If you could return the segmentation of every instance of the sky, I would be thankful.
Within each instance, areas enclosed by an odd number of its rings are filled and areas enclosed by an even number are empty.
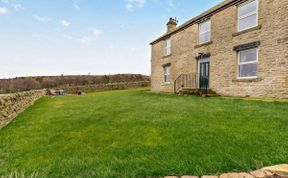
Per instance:
[[[179,24],[183,23],[213,6],[221,2],[223,0],[0,0],[0,78],[5,78],[25,76],[62,75],[85,75],[89,74],[94,75],[126,73],[133,73],[150,75],[150,63],[151,55],[149,43],[166,32],[166,27],[169,17],[177,17]]]

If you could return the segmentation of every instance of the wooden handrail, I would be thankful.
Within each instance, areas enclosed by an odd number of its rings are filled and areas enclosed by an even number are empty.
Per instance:
[[[190,73],[186,74],[182,74],[178,76],[174,82],[174,93],[178,93],[181,88],[184,89],[182,88],[198,89],[198,74],[196,73]]]

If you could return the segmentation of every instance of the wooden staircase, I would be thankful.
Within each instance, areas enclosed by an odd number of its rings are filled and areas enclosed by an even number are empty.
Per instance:
[[[193,95],[207,97],[212,97],[219,96],[216,92],[210,89],[206,90],[207,89],[196,89],[186,88],[182,88],[176,93],[179,95]]]
[[[199,86],[198,81],[199,81],[197,73],[191,73],[187,74],[181,74],[174,82],[174,93],[180,95],[190,95],[205,96],[210,97],[215,96],[219,96],[217,93],[212,90],[208,88],[208,84],[203,88],[199,88]]]

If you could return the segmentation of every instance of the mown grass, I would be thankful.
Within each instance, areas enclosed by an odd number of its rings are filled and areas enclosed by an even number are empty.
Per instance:
[[[288,103],[275,102],[247,101],[239,99],[188,97],[151,93],[143,89],[102,92],[88,94],[83,96],[45,97],[39,100],[7,126],[0,130],[0,175],[9,175],[14,171],[23,172],[27,175],[36,173],[42,177],[125,177],[158,177],[168,175],[193,175],[214,174],[233,171],[245,171],[273,164],[288,163]]]

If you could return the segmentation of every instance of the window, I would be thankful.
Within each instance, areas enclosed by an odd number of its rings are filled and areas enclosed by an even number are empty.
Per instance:
[[[206,21],[200,24],[199,27],[199,44],[204,44],[202,43],[209,42],[211,39],[211,21],[209,20],[207,21]]]
[[[250,3],[245,3],[239,6],[238,11],[238,31],[242,31],[256,26],[258,25],[258,0],[254,0],[252,1],[247,1]]]
[[[171,39],[167,39],[166,41],[165,39],[164,52],[165,57],[166,55],[170,55],[171,53]]]
[[[166,83],[170,83],[170,65],[166,65],[164,68],[164,82]]]
[[[239,54],[238,61],[238,78],[257,78],[258,62],[258,49],[256,48],[247,50],[241,51],[239,51],[238,56]]]

